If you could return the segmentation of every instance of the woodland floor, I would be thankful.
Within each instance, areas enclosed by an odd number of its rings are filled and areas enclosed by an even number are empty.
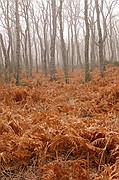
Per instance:
[[[105,78],[100,78],[99,69],[95,69],[92,73],[92,80],[88,83],[83,83],[84,75],[79,69],[69,73],[70,84],[65,84],[63,72],[58,71],[57,76],[57,81],[53,82],[49,81],[49,77],[45,78],[40,75],[34,75],[33,79],[24,79],[25,75],[23,74],[21,85],[22,86],[16,87],[14,83],[8,84],[0,84],[0,179],[3,180],[7,179],[16,180],[92,180],[119,180],[119,67],[112,65],[108,65],[106,69]]]

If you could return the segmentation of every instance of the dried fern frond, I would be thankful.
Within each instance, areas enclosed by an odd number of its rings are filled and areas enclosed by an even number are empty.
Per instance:
[[[22,89],[19,88],[15,90],[17,91],[14,92],[14,101],[17,102],[21,101],[26,100],[27,96],[28,96],[28,92],[26,90],[21,88]]]
[[[96,177],[95,180],[108,180],[106,179],[111,180],[118,180],[119,178],[119,158],[117,158],[116,163],[111,166],[110,165],[106,165],[104,166],[104,170],[99,177]]]
[[[51,169],[50,168],[47,172],[46,171],[42,177],[42,180],[54,180],[55,178],[55,174],[53,170]]]
[[[57,135],[52,141],[49,146],[50,149],[55,151],[56,150],[60,150],[60,152],[65,148],[67,148],[67,152],[69,148],[74,149],[77,151],[78,150],[78,146],[86,147],[86,144],[88,141],[80,136],[76,136],[70,133],[62,135]]]
[[[101,148],[104,148],[106,143],[106,138],[99,138],[97,139],[92,142],[91,141],[91,145]]]

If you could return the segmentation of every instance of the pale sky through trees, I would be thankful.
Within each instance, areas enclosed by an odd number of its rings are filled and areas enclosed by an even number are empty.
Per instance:
[[[4,16],[3,12],[1,8],[1,4],[0,5],[0,18],[1,16],[0,25],[0,32],[3,33],[5,32],[5,28],[3,27],[2,23],[4,23],[3,16],[4,18]],[[80,12],[79,16],[82,16],[83,18],[84,14],[83,13],[84,9],[83,11],[84,7],[84,0],[76,0],[73,2],[77,2],[77,5],[79,1],[80,7]],[[117,1],[116,7],[115,5],[113,12],[113,13],[115,17],[115,20],[116,18],[118,22],[119,16],[119,4],[118,0]],[[33,6],[37,15],[37,17],[39,12],[38,8],[37,3],[40,3],[41,1],[41,0],[32,0]],[[67,13],[68,8],[67,7],[68,3],[72,0],[64,0],[64,4],[63,6],[64,10],[64,14],[66,17],[65,13]],[[64,28],[65,26],[64,32],[66,38],[68,34],[67,30],[68,31],[67,27],[67,23],[65,23]],[[112,3],[112,1],[114,5],[114,2],[116,2],[115,0],[106,0],[107,5],[110,6]],[[24,24],[24,19],[22,18],[20,18],[21,26],[24,26],[25,22]],[[51,2],[48,0],[42,0],[42,2],[43,2],[46,7],[47,2]],[[80,28],[80,32],[81,31],[80,35],[82,35],[82,31],[81,30],[83,28]],[[6,0],[2,0],[1,3],[2,3],[3,1],[5,4]],[[11,7],[10,11],[12,12],[12,10],[14,11]],[[104,13],[105,13],[108,11],[106,10]],[[82,22],[81,25],[82,26],[83,26]],[[9,2],[10,4],[10,0],[9,0]],[[13,0],[11,1],[12,3],[13,1]],[[103,0],[99,1],[100,2]],[[13,17],[12,15],[11,17]],[[58,3],[58,0],[57,1]],[[93,3],[94,5],[94,2]]]
[[[115,18],[117,15],[117,21],[119,18],[119,0],[116,0],[117,2],[116,6],[114,8],[113,13],[115,14]],[[2,20],[3,14],[3,12],[1,8],[1,4],[0,6],[0,18],[1,16],[0,25],[0,32],[4,32],[4,28],[2,24],[3,21],[4,23],[4,20]],[[80,9],[82,13],[80,14],[83,14],[79,16],[83,16],[84,2],[84,0],[80,0],[75,0],[78,4],[78,1],[79,1],[80,6]],[[37,2],[39,3],[41,0],[32,0],[33,6],[37,13],[38,13],[38,9]],[[67,5],[69,1],[72,1],[70,0],[64,0],[64,7],[63,7],[67,13]],[[114,4],[115,0],[107,0],[106,0],[107,5],[110,6],[112,3],[113,2]],[[44,2],[44,5],[46,5],[48,1],[49,2],[51,1],[49,0],[42,0],[43,4]],[[67,34],[65,30],[64,32],[67,37]],[[23,22],[23,18],[21,24],[25,24]],[[7,0],[2,0],[2,2],[4,2]],[[65,26],[67,30],[67,26],[65,24]],[[12,0],[11,0],[12,3],[14,1]],[[98,1],[100,2],[103,0]],[[56,0],[57,2],[59,1],[57,0]],[[12,12],[12,7],[11,10]],[[10,0],[8,1],[10,2]]]

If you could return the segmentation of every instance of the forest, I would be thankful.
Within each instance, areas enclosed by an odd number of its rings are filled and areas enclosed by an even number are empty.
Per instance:
[[[26,0],[1,0],[0,3],[0,180],[119,180],[119,11],[119,0]]]

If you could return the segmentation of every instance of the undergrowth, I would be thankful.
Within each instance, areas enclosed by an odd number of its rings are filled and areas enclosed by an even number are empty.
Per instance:
[[[36,76],[32,79],[23,79],[21,86],[17,87],[13,84],[1,84],[0,87],[1,91],[0,92],[0,176],[1,180],[8,179],[24,179],[57,180],[92,180],[118,180],[119,178],[119,68],[113,65],[108,65],[106,71],[105,77],[101,79],[98,68],[91,73],[92,80],[87,83],[82,83],[84,78],[83,72],[70,72],[69,76],[70,84],[65,84],[62,71],[57,73],[57,81],[52,82],[47,78]]]

